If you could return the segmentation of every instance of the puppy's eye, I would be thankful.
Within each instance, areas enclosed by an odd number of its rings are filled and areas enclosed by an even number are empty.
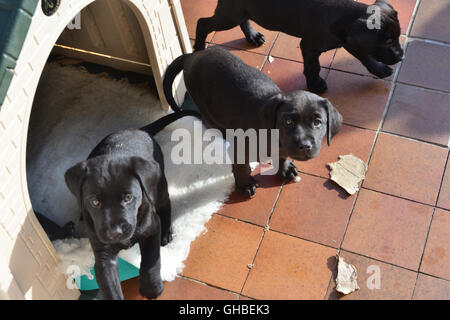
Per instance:
[[[388,38],[385,42],[386,45],[392,45],[394,41],[393,40],[391,37],[389,40]]]
[[[317,118],[317,120],[316,118],[313,122],[313,124],[315,127],[319,127],[322,123],[322,120]]]
[[[133,200],[133,196],[130,194],[126,194],[123,198],[124,203],[129,203]]]
[[[101,202],[99,201],[100,200],[94,199],[90,201],[91,206],[95,208],[100,208],[101,206]]]
[[[289,127],[293,125],[293,122],[291,118],[285,118],[284,122],[285,126]]]

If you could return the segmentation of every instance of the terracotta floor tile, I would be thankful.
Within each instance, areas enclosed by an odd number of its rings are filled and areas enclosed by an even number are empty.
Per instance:
[[[197,22],[199,18],[211,17],[214,13],[214,11],[217,5],[217,0],[181,0],[181,3],[186,25],[190,39],[196,39],[196,32]],[[207,42],[211,41],[215,33],[216,32],[211,32],[208,36],[206,40]]]
[[[412,296],[416,279],[417,273],[409,270],[394,266],[365,257],[344,251],[340,251],[340,256],[344,258],[346,263],[354,265],[357,271],[357,282],[360,289],[348,295],[343,295],[336,291],[336,284],[335,280],[337,275],[337,267],[334,271],[326,297],[326,299],[335,300],[335,299],[344,300],[409,300]],[[379,275],[379,282],[376,281]]]
[[[380,134],[376,143],[367,174],[363,183],[363,187],[402,197],[431,205],[435,205],[443,174],[448,152],[447,149],[420,142],[410,140],[385,134]]]
[[[146,300],[146,298],[140,295],[139,290],[139,277],[135,277],[125,281],[121,281],[121,285],[125,301],[126,300]],[[166,288],[166,283],[164,283],[165,286],[164,291]]]
[[[257,190],[256,194],[253,198],[249,199],[244,198],[235,192],[231,194],[229,199],[218,213],[230,217],[250,222],[265,227],[281,188],[282,182],[277,175],[260,175],[261,165],[252,172],[252,174],[258,182],[260,187]]]
[[[411,33],[412,36],[447,42],[450,42],[450,35],[448,31],[448,21],[450,21],[450,2],[447,0],[433,0],[431,1],[421,1],[415,19]]]
[[[266,62],[262,71],[268,75],[280,88],[284,92],[290,92],[296,90],[307,90],[306,81],[303,72],[303,64],[301,63],[283,59],[279,58],[275,58],[271,64],[269,61]],[[320,73],[322,78],[326,78],[329,70],[324,68],[322,68]]]
[[[219,46],[226,49],[233,54],[242,60],[247,64],[251,66],[260,70],[261,70],[264,64],[265,59],[264,55],[254,53],[239,49],[222,46]],[[218,45],[212,44],[207,48],[216,46]]]
[[[160,300],[236,300],[238,296],[236,294],[212,287],[198,282],[183,278],[178,277],[174,281],[168,282],[164,282],[164,290],[161,296],[156,299]],[[145,300],[145,298],[139,294],[139,278],[137,277],[122,282],[122,289],[126,300]]]
[[[295,37],[282,33],[280,33],[272,49],[271,54],[274,57],[282,58],[296,61],[303,62],[303,58],[302,53],[300,47],[300,38]],[[331,50],[322,54],[319,59],[321,67],[329,67],[332,61],[336,50]]]
[[[355,58],[343,48],[338,48],[332,63],[331,66],[332,69],[350,72],[359,74],[364,75],[371,75],[364,66],[363,66],[359,60]]]
[[[420,271],[429,274],[448,280],[450,280],[450,211],[436,209],[433,218],[421,266]]]
[[[414,270],[418,270],[432,213],[432,207],[371,191],[362,189],[359,194],[342,247],[347,250],[376,259]]]
[[[256,47],[248,42],[239,26],[229,30],[221,31],[217,31],[213,39],[213,43],[235,48],[249,51],[266,55],[269,53],[278,34],[278,32],[270,31],[263,28],[251,21],[251,25],[253,26],[255,30],[264,34],[266,42],[260,47]]]
[[[421,88],[398,84],[396,88],[391,101],[386,119],[383,126],[384,131],[398,134],[439,144],[448,147],[450,136],[450,97],[449,95]]]
[[[398,18],[400,22],[401,28],[401,32],[402,34],[406,34],[409,25],[411,20],[412,16],[416,3],[417,0],[390,0],[388,1],[398,13]],[[374,3],[374,0],[358,0],[358,2],[360,2],[365,3],[370,5]]]
[[[423,274],[419,274],[416,285],[413,298],[415,300],[450,300],[450,281],[440,279],[429,276]]]
[[[265,235],[253,267],[248,278],[242,293],[247,296],[259,299],[270,299],[274,300],[285,299],[323,299],[327,288],[332,270],[335,268],[335,258],[336,250],[324,246],[271,231],[268,231]]]
[[[370,129],[377,130],[382,118],[391,87],[391,83],[387,81],[331,70],[327,78],[328,90],[323,96],[329,99],[334,106],[339,110],[343,117],[344,123],[350,124],[361,127]]]
[[[450,91],[450,81],[448,81],[448,76],[450,73],[450,61],[448,58],[450,55],[450,46],[445,46],[413,39],[408,45],[406,53],[406,57],[402,64],[399,75],[398,81],[428,88],[446,91]]]
[[[351,211],[354,200],[354,197],[349,197],[346,192],[329,180],[302,174],[300,174],[301,181],[284,185],[282,192],[278,201],[270,222],[270,229],[278,231],[323,244],[338,248],[341,243]]]
[[[236,292],[240,292],[248,273],[247,265],[252,263],[256,251],[263,232],[262,228],[217,215],[213,215],[210,221],[206,224],[207,232],[201,236],[192,243],[189,255],[185,263],[183,274],[187,277]]]
[[[165,283],[165,289],[162,295],[157,300],[237,300],[238,295],[230,292],[209,286],[205,284],[194,281],[187,279],[182,278],[178,278],[173,281]]]
[[[316,158],[305,161],[294,161],[300,171],[320,176],[325,178],[329,178],[329,170],[326,164],[338,161],[339,159],[339,155],[353,154],[367,163],[375,136],[375,132],[370,130],[358,128],[346,125],[343,125],[338,133],[333,137],[329,146],[328,146],[325,138],[322,144],[322,148],[320,153]]]
[[[444,176],[443,180],[438,201],[438,206],[446,209],[450,210],[450,161],[448,161],[446,170]]]

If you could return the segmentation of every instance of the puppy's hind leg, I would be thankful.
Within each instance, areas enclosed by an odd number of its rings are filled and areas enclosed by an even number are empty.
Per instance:
[[[265,40],[264,35],[256,31],[251,25],[249,20],[248,19],[246,20],[240,24],[240,27],[244,34],[248,42],[256,46],[260,46],[264,44]]]

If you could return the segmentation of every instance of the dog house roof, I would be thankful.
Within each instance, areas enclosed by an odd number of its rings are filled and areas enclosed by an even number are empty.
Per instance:
[[[4,0],[0,0],[0,110],[3,103],[16,67],[16,63],[20,53],[38,3],[38,0],[18,0],[14,1]]]

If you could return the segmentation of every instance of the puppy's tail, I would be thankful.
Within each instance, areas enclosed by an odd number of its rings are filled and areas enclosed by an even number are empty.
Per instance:
[[[167,115],[163,117],[144,127],[140,128],[140,130],[142,130],[153,136],[158,133],[165,128],[165,127],[179,119],[186,116],[194,116],[200,119],[200,115],[197,111],[191,110],[181,110],[181,109],[177,112],[175,112]]]
[[[190,54],[183,54],[174,60],[167,68],[164,75],[163,84],[163,88],[165,96],[167,101],[171,107],[175,112],[180,112],[181,108],[177,105],[173,96],[172,88],[174,80],[178,74],[182,71],[184,66],[184,62],[186,58]]]

